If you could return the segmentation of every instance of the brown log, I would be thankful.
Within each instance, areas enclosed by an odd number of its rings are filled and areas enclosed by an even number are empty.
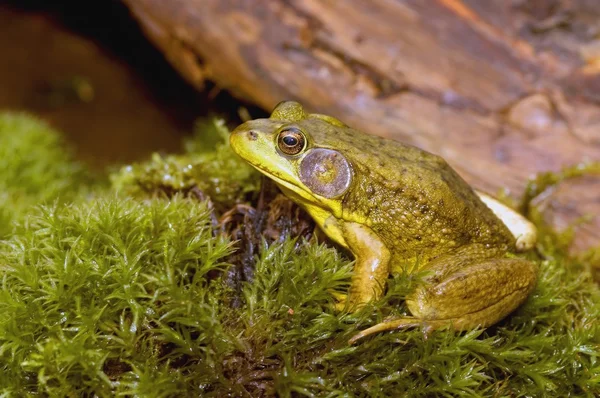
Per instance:
[[[208,78],[221,87],[268,110],[283,99],[297,99],[310,110],[333,115],[361,130],[411,143],[443,156],[473,185],[492,194],[505,187],[518,196],[532,175],[587,161],[600,161],[600,23],[600,3],[592,0],[397,0],[337,0],[125,0],[145,31],[183,76],[200,89]],[[565,208],[553,212],[551,218],[563,226],[590,210],[595,217],[582,232],[584,246],[597,245],[600,232],[600,183],[588,183],[592,193],[586,195],[583,207],[577,189],[556,190],[562,196],[555,201]]]

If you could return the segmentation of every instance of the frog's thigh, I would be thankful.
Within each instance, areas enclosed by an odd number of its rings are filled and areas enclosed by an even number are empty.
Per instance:
[[[528,296],[534,287],[537,277],[537,267],[534,263],[521,259],[501,258],[484,260],[461,269],[445,276],[443,280],[427,283],[416,291],[407,301],[408,308],[415,318],[426,321],[443,321],[431,323],[431,327],[442,326],[449,323],[456,329],[470,329],[478,326],[487,327],[499,321],[518,307]],[[445,266],[434,262],[430,265],[432,269]]]
[[[493,212],[498,218],[500,218],[510,231],[516,240],[516,248],[520,251],[525,251],[533,248],[537,240],[537,229],[530,221],[514,210],[484,193],[476,191],[477,194],[480,198]]]
[[[378,299],[382,296],[389,273],[390,253],[388,249],[378,236],[368,227],[361,224],[350,222],[345,222],[342,227],[344,238],[347,245],[354,255],[356,260],[348,296],[347,304],[351,310],[353,310],[370,301]]]

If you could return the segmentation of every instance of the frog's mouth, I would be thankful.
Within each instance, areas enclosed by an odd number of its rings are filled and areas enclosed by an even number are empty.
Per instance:
[[[295,184],[291,183],[276,175],[263,169],[256,165],[252,165],[255,169],[264,174],[275,182],[285,196],[310,213],[309,209],[314,209],[318,208],[339,218],[342,216],[342,209],[339,201],[332,200],[314,195],[309,190]]]
[[[287,196],[292,196],[288,194],[291,192],[295,194],[293,196],[301,198],[305,201],[309,201],[313,203],[317,203],[321,201],[308,190],[298,185],[285,180],[282,176],[282,173],[275,173],[271,170],[268,170],[259,166],[260,165],[251,164],[254,168],[274,181],[279,187],[284,189]]]

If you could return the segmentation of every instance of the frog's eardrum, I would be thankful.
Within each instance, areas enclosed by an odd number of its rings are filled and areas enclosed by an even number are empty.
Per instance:
[[[321,148],[316,148],[309,151],[303,158],[301,162],[299,172],[301,181],[305,185],[314,193],[326,198],[333,198],[344,194],[349,187],[353,176],[351,165],[347,160],[340,152],[333,150]]]

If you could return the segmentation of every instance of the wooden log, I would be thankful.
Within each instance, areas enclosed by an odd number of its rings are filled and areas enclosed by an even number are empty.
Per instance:
[[[297,99],[310,110],[332,115],[361,130],[410,143],[445,157],[473,186],[493,194],[503,187],[519,196],[530,177],[539,172],[553,171],[582,162],[600,160],[600,23],[600,5],[590,0],[488,0],[405,0],[401,1],[377,0],[330,1],[322,0],[125,0],[147,34],[188,82],[201,89],[206,79],[269,110],[282,99]],[[590,210],[594,219],[581,231],[580,248],[597,245],[600,234],[600,184],[591,182],[585,206],[579,206],[581,195],[574,189],[558,189],[556,202],[564,205],[549,216],[558,225],[567,225]]]

